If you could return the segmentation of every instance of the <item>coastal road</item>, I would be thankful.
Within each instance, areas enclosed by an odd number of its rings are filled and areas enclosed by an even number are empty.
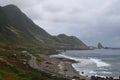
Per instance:
[[[46,73],[53,74],[39,67],[37,63],[36,62],[36,57],[29,53],[28,55],[32,57],[31,58],[28,63],[30,66],[30,67],[39,71],[42,71]]]
[[[57,73],[52,72],[42,69],[36,62],[36,57],[29,53],[28,54],[31,58],[28,63],[30,67],[39,71],[41,71],[47,73],[52,75],[50,76],[54,75],[54,76],[66,78],[66,75],[62,75]],[[72,70],[72,72],[73,72],[75,71],[73,69],[72,68],[72,67],[68,66],[72,64],[64,63],[65,64],[61,63],[59,63],[62,65],[58,65],[61,66],[66,65],[66,66],[68,70]],[[69,72],[70,71],[67,71],[67,75],[68,74],[72,76],[73,74],[74,73]],[[81,79],[89,80],[91,80],[85,77],[81,76]],[[69,79],[73,79],[71,77],[67,77]],[[63,74],[63,71],[59,71],[62,72]],[[61,68],[63,68],[62,66]]]
[[[27,54],[30,56],[31,56],[31,58],[29,62],[30,67],[31,67],[38,70],[40,69],[36,62],[36,57],[31,54]]]
[[[61,75],[56,73],[50,72],[39,67],[39,66],[36,62],[36,57],[29,53],[28,54],[30,57],[31,55],[31,58],[28,63],[30,66],[30,67],[39,71],[41,71],[52,75],[60,77],[64,77],[65,79],[65,76]]]

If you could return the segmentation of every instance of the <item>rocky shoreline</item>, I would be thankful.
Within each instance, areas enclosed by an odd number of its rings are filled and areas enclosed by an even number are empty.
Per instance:
[[[46,60],[44,60],[44,61],[39,64],[39,66],[43,69],[47,70],[51,72],[57,73],[63,75],[67,77],[72,77],[70,78],[75,77],[82,77],[77,73],[79,72],[75,71],[71,64],[75,62],[75,61],[67,59],[61,58],[49,57],[48,55],[40,54],[38,55]]]
[[[112,77],[108,77],[104,78],[102,77],[92,76],[88,78],[89,77],[85,77],[80,75],[79,74],[72,66],[73,63],[76,63],[76,61],[68,59],[62,58],[49,57],[51,56],[49,55],[41,54],[37,54],[38,56],[44,59],[44,61],[38,63],[36,60],[37,58],[31,54],[30,54],[32,58],[31,58],[30,62],[30,66],[33,68],[38,70],[39,72],[39,70],[45,72],[49,74],[51,74],[51,76],[55,76],[62,77],[69,79],[73,79],[75,78],[77,80],[120,80],[120,77],[116,78]]]
[[[83,79],[88,80],[88,78],[80,75],[79,72],[76,71],[72,66],[73,63],[78,63],[76,61],[68,59],[62,58],[50,57],[50,55],[41,54],[37,54],[42,58],[44,58],[44,62],[43,60],[42,62],[38,64],[40,68],[49,72],[56,74],[57,75],[51,75],[53,76],[60,75],[67,78],[74,79],[72,78]]]

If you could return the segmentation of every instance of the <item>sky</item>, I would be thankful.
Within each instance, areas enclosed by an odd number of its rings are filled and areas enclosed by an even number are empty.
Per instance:
[[[63,33],[72,36],[76,36],[89,46],[95,46],[100,42],[104,45],[102,46],[115,47],[120,47],[120,0],[0,0],[0,5],[3,6],[10,4],[13,4],[17,6],[30,18],[38,25],[44,29],[49,33],[52,35],[57,35]]]

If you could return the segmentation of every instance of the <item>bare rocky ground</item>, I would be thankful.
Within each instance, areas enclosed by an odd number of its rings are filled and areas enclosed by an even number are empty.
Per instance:
[[[79,72],[75,71],[71,64],[74,62],[69,60],[65,59],[67,60],[63,59],[50,57],[47,55],[45,55],[39,54],[39,56],[45,59],[42,63],[41,62],[39,66],[43,69],[47,70],[51,72],[57,73],[65,76],[72,77],[76,77],[74,76],[78,77],[82,77],[77,73]]]

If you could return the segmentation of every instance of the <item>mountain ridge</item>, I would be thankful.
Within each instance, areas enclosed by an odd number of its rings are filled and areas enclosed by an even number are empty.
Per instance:
[[[49,47],[54,47],[58,48],[62,46],[64,46],[66,48],[87,48],[87,47],[81,40],[74,36],[68,36],[64,34],[64,37],[62,33],[62,35],[54,36],[51,35],[43,29],[37,25],[25,14],[16,6],[14,5],[6,5],[8,6],[0,7],[0,17],[3,17],[0,20],[0,28],[2,32],[0,32],[0,37],[3,37],[1,38],[0,38],[1,42],[0,44],[2,44],[2,42],[11,44],[10,43],[14,44],[15,42],[15,45],[31,45],[35,44],[33,45],[43,46],[45,45]],[[4,34],[9,33],[6,35]]]

